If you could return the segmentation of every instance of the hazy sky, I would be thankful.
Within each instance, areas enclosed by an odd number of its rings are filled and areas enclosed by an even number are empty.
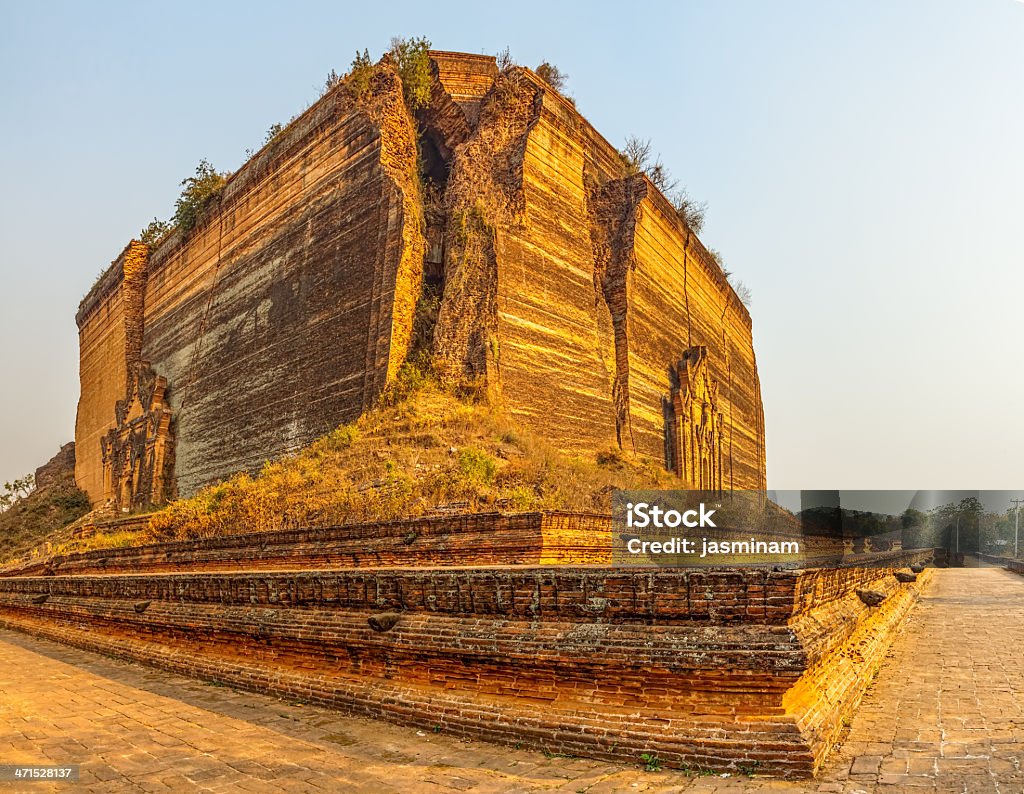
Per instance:
[[[204,156],[221,169],[235,169],[274,122],[285,121],[313,100],[328,70],[345,71],[357,47],[378,56],[393,35],[427,35],[436,48],[492,53],[509,47],[515,60],[531,67],[548,58],[570,75],[569,88],[583,114],[614,143],[632,134],[650,138],[676,177],[709,206],[703,239],[749,287],[766,417],[768,481],[771,488],[1021,488],[1024,468],[1024,4],[1015,0],[698,1],[599,4],[541,3],[187,3],[0,3],[0,278],[0,331],[4,361],[0,399],[0,481],[33,470],[72,437],[78,392],[76,306],[97,275],[150,218],[170,216],[180,183]]]

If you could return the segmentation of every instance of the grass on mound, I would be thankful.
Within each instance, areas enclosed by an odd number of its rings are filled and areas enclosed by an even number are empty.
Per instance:
[[[14,503],[10,508],[0,514],[0,562],[25,553],[45,540],[53,533],[78,519],[89,511],[89,498],[75,484],[73,471],[62,472],[52,484],[40,488]]]
[[[484,402],[445,391],[430,377],[407,365],[383,395],[377,407],[296,453],[265,464],[259,473],[241,473],[151,515],[148,540],[206,538],[232,534],[421,516],[441,506],[459,512],[496,510],[519,511],[558,509],[610,512],[611,491],[616,488],[682,488],[680,480],[657,465],[627,460],[616,450],[590,458],[563,456],[537,437],[522,431],[500,410]]]

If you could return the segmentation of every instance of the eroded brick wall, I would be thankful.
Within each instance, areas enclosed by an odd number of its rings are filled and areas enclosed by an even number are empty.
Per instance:
[[[114,424],[114,404],[144,361],[152,377],[167,379],[165,415],[173,417],[173,480],[160,492],[189,496],[201,486],[300,447],[365,411],[407,357],[426,270],[443,290],[433,342],[435,362],[448,377],[475,380],[527,427],[568,452],[592,454],[615,446],[676,468],[697,487],[699,467],[678,464],[665,440],[672,431],[664,406],[679,387],[670,372],[686,356],[704,350],[714,395],[715,437],[716,488],[764,488],[764,431],[749,317],[714,261],[645,176],[629,176],[617,151],[569,103],[525,68],[499,72],[492,58],[435,52],[431,104],[412,120],[392,66],[375,66],[369,94],[356,100],[344,85],[326,94],[234,174],[188,234],[175,233],[142,258],[133,243],[84,300],[79,313],[82,391],[77,428],[79,482],[95,503],[105,498],[99,440]]]
[[[574,453],[615,447],[670,465],[665,407],[675,385],[669,371],[688,351],[705,347],[721,426],[714,455],[722,458],[721,488],[761,489],[765,487],[764,425],[749,315],[718,265],[655,187],[643,176],[628,177],[617,151],[564,99],[525,69],[497,76],[488,91],[475,71],[473,81],[460,79],[465,63],[448,53],[437,61],[440,96],[451,86],[466,111],[466,124],[436,124],[435,134],[450,143],[452,174],[448,189],[473,213],[468,225],[462,208],[445,256],[446,278],[457,287],[444,295],[438,333],[438,354],[446,370],[482,376],[512,414],[563,449]],[[682,466],[683,474],[696,486],[698,474]],[[466,198],[463,183],[475,186],[477,193]]]
[[[415,131],[393,70],[379,68],[368,97],[357,102],[342,88],[331,92],[290,125],[232,177],[195,229],[185,236],[177,232],[152,252],[142,291],[137,278],[124,279],[123,256],[84,301],[81,313],[82,387],[77,434],[82,453],[78,479],[95,503],[102,500],[102,468],[99,458],[99,437],[114,424],[114,404],[125,387],[125,356],[144,359],[169,385],[167,394],[176,429],[175,468],[178,494],[187,496],[203,485],[307,444],[368,408],[404,360],[412,331],[412,313],[420,293],[424,245],[416,159]],[[126,325],[124,308],[128,296],[141,314]]]
[[[60,573],[66,575],[184,570],[203,571],[310,569],[337,567],[484,565],[497,562],[505,565],[608,564],[612,558],[611,519],[608,515],[551,512],[515,514],[471,514],[358,524],[337,527],[286,530],[89,551],[18,563],[0,570],[0,577]],[[110,522],[110,531],[144,528],[147,519],[143,517]]]
[[[101,503],[105,497],[101,443],[102,438],[115,424],[115,403],[124,398],[127,385],[127,371],[125,367],[126,339],[123,282],[124,251],[93,288],[78,314],[80,393],[76,417],[75,441],[76,445],[75,475],[78,486],[87,493],[93,504]]]

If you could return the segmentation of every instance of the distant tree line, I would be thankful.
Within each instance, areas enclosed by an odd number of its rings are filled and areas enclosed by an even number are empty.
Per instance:
[[[951,502],[926,512],[909,507],[902,515],[901,522],[905,547],[923,548],[930,547],[956,548],[958,536],[960,551],[969,553],[978,552],[1000,556],[1013,556],[1015,523],[1016,517],[1014,507],[1002,513],[986,511],[981,501],[975,497],[968,497],[956,502]],[[1022,518],[1022,534],[1024,534],[1024,515]]]

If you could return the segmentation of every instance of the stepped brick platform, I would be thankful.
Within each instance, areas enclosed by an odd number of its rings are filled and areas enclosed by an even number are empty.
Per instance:
[[[0,569],[0,577],[7,576],[189,570],[319,569],[323,568],[404,565],[485,565],[498,561],[507,565],[544,564],[598,564],[611,562],[611,518],[606,515],[552,511],[514,514],[482,513],[430,517],[319,528],[310,528],[243,534],[198,540],[170,542],[134,547],[104,549],[25,562]]]
[[[0,579],[0,625],[249,690],[275,693],[407,724],[536,749],[634,763],[641,753],[654,753],[667,765],[807,776],[818,768],[879,665],[894,631],[917,598],[928,572],[910,584],[897,581],[894,572],[931,557],[932,550],[876,555],[875,567],[797,570],[617,568],[604,564],[547,565],[539,539],[558,537],[556,557],[570,560],[609,543],[593,543],[600,517],[564,514],[494,515],[393,523],[349,530],[349,537],[382,543],[372,557],[347,556],[339,567],[271,571],[271,565],[315,557],[318,532],[340,543],[340,529],[284,532],[276,545],[260,535],[191,542],[128,550],[108,556],[104,573],[84,573],[95,561],[94,553],[67,557],[54,575],[10,575]],[[471,540],[492,526],[491,564],[423,565],[414,546],[423,539]],[[250,550],[265,542],[268,557],[249,561],[252,570],[201,570],[203,565],[218,565],[223,543]],[[867,588],[885,597],[878,606],[867,606],[855,592]],[[401,545],[412,525],[423,530],[411,544]]]

